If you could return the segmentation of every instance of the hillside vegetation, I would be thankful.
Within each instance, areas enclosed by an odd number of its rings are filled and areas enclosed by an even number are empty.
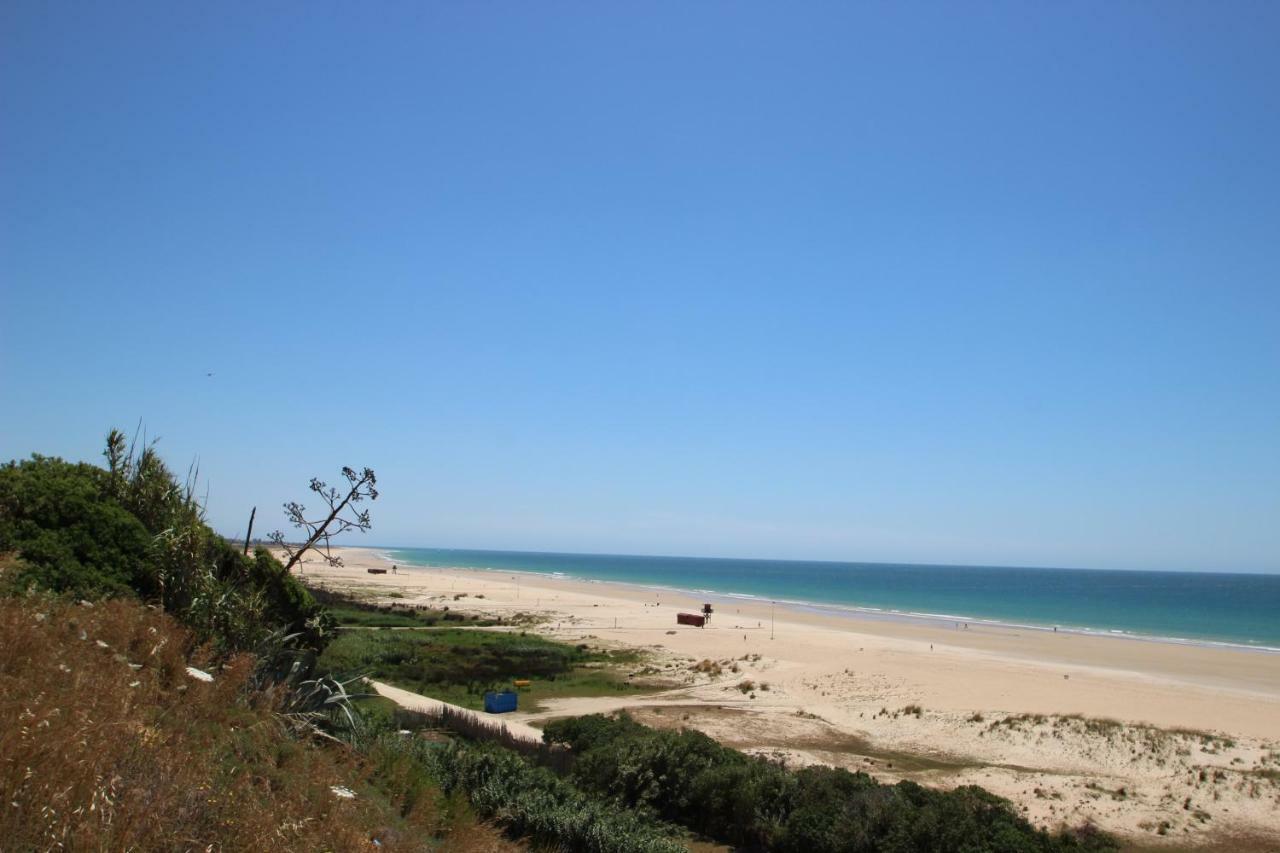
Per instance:
[[[348,631],[328,645],[318,662],[320,670],[342,676],[364,675],[469,708],[481,708],[485,690],[510,688],[515,679],[529,679],[533,684],[521,690],[521,707],[532,708],[540,700],[560,696],[612,695],[644,689],[621,678],[617,666],[636,660],[633,652],[611,652],[550,640],[524,632],[504,632],[467,629],[444,629],[429,631]]]
[[[260,687],[256,658],[242,653],[218,662],[193,634],[159,611],[123,598],[85,606],[65,599],[34,596],[0,600],[0,716],[9,723],[0,729],[0,848],[8,850],[175,850],[194,849],[369,850],[374,839],[387,850],[499,850],[507,846],[495,831],[480,825],[461,801],[447,799],[412,760],[381,749],[362,754],[334,743],[320,743],[288,726],[292,698],[281,684]],[[214,676],[207,682],[187,673],[191,665]]]
[[[548,725],[545,745],[521,744],[463,714],[424,720],[347,694],[348,676],[378,675],[473,705],[487,686],[533,677],[536,690],[609,691],[632,689],[607,669],[634,659],[519,633],[428,626],[462,621],[440,613],[374,613],[352,602],[339,602],[347,629],[264,549],[246,556],[205,525],[192,480],[180,483],[150,446],[136,454],[114,430],[107,439],[105,468],[41,456],[0,466],[0,716],[0,844],[11,850],[93,849],[504,850],[514,840],[546,849],[600,853],[668,853],[705,838],[751,851],[954,851],[960,853],[1114,849],[1102,835],[1038,832],[1001,800],[976,787],[944,792],[905,783],[888,787],[863,774],[818,768],[796,771],[739,753],[694,732],[655,731],[624,718],[587,717]]]
[[[107,441],[108,469],[41,456],[0,466],[0,553],[20,552],[22,565],[6,573],[4,582],[11,591],[32,587],[92,600],[108,596],[136,596],[160,605],[202,638],[226,653],[257,648],[276,630],[296,635],[300,645],[321,647],[332,631],[332,619],[304,588],[263,548],[246,557],[203,523],[203,511],[193,495],[194,483],[179,484],[152,447],[136,455],[125,449],[123,435],[113,430]]]
[[[890,853],[978,850],[1005,853],[1115,849],[1110,840],[1096,832],[1050,834],[1033,828],[1003,800],[973,785],[950,791],[930,790],[909,781],[885,786],[864,773],[814,766],[797,771],[724,747],[700,732],[656,730],[627,719],[593,715],[552,722],[544,731],[544,740],[570,748],[574,757],[569,777],[575,785],[623,808],[635,809],[740,848],[805,853]]]

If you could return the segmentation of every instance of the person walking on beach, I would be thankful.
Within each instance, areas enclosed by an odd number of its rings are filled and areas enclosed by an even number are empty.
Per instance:
[[[391,570],[393,575],[398,573],[397,572],[397,566],[393,564],[392,570]]]

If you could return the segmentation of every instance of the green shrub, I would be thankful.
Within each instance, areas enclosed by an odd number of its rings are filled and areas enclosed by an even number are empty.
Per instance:
[[[381,632],[355,631],[345,632],[327,647],[319,663],[325,671],[347,674],[363,673],[420,689],[435,690],[451,686],[463,686],[472,693],[478,693],[514,678],[554,679],[569,673],[578,665],[592,657],[583,649],[532,635],[464,629],[443,629],[427,632]]]
[[[22,562],[5,572],[4,583],[10,589],[37,587],[82,598],[133,595],[159,603],[193,630],[201,640],[213,642],[222,652],[254,650],[280,631],[295,635],[300,644],[319,650],[334,625],[320,604],[263,548],[251,558],[239,552],[202,522],[203,510],[193,496],[192,484],[180,485],[151,446],[136,456],[125,448],[122,434],[112,430],[107,442],[108,469],[41,456],[0,466],[0,553],[17,552]]]
[[[266,616],[271,623],[284,626],[291,632],[303,634],[307,646],[320,649],[332,634],[334,621],[298,579],[284,571],[284,566],[264,547],[257,548],[252,559],[243,557],[219,537],[218,543],[222,549],[228,549],[245,567],[240,577],[250,588],[261,589],[266,600]]]
[[[86,598],[121,595],[135,590],[145,595],[155,593],[155,568],[152,558],[151,537],[142,523],[110,496],[104,471],[88,464],[73,464],[57,458],[35,455],[29,460],[0,464],[0,553],[17,551],[23,556],[24,568],[5,580],[23,586],[33,584],[53,591]]]
[[[632,810],[620,810],[604,800],[589,797],[545,768],[534,766],[512,752],[494,747],[479,747],[455,742],[443,747],[416,742],[411,746],[432,771],[432,775],[446,792],[461,790],[479,814],[504,826],[512,835],[530,839],[536,846],[587,853],[676,853],[686,848],[669,837],[669,828]]]
[[[1100,833],[1048,835],[1020,818],[1005,801],[974,785],[951,791],[928,789],[910,782],[884,786],[865,774],[816,766],[792,772],[781,765],[724,747],[698,732],[655,731],[623,716],[617,719],[595,716],[551,722],[543,731],[546,743],[567,745],[576,756],[569,777],[580,788],[739,847],[805,853],[907,853],[913,851],[984,851],[1006,853],[1017,851],[1114,850],[1114,844]]]

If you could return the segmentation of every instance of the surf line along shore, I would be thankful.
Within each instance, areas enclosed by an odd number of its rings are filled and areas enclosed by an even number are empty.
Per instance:
[[[796,763],[816,761],[946,786],[974,783],[1014,800],[1034,822],[1050,825],[1087,816],[1121,835],[1141,836],[1167,796],[1173,761],[1188,765],[1265,770],[1269,754],[1280,754],[1280,654],[971,623],[967,631],[945,622],[898,621],[777,607],[770,639],[770,602],[721,602],[706,629],[676,626],[676,612],[700,612],[703,600],[669,590],[501,571],[400,567],[398,573],[370,575],[366,569],[392,566],[372,549],[343,548],[344,568],[307,564],[304,581],[376,595],[397,593],[396,603],[442,606],[499,616],[536,613],[538,632],[560,639],[641,648],[667,665],[708,660],[741,661],[733,679],[693,681],[678,691],[652,696],[551,700],[545,717],[628,709],[653,717],[665,702],[681,706],[677,718],[740,749],[771,752]],[[1218,792],[1207,811],[1218,816],[1200,834],[1230,827],[1251,834],[1276,830],[1280,789],[1253,796]],[[1194,737],[1160,732],[1174,729],[1218,735],[1215,747]],[[770,686],[751,698],[733,687],[745,680]],[[1138,739],[1151,745],[1149,760],[1133,758]],[[1097,794],[1124,788],[1124,800]]]

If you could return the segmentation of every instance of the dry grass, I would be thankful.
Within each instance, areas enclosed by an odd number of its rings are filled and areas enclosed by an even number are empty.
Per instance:
[[[702,660],[690,666],[690,670],[695,673],[705,674],[713,678],[720,676],[722,672],[722,668],[721,663],[707,659]]]
[[[348,850],[393,849],[509,849],[509,845],[455,803],[445,802],[414,768],[388,760],[365,759],[343,746],[296,739],[273,716],[279,696],[245,689],[254,661],[244,655],[215,666],[182,628],[162,613],[133,602],[106,602],[90,607],[64,601],[0,598],[0,762],[0,847],[13,850],[86,849],[109,850],[231,849]],[[213,672],[208,684],[187,675],[188,664]],[[333,785],[354,790],[352,800],[335,796]]]

